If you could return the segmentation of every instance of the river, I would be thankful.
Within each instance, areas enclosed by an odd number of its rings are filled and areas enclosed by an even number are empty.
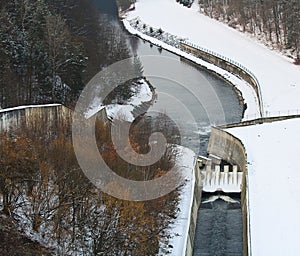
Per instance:
[[[210,127],[213,125],[218,125],[230,123],[235,123],[241,121],[243,113],[243,109],[233,88],[223,79],[201,67],[181,58],[174,54],[158,47],[152,45],[135,36],[130,35],[124,30],[124,34],[127,38],[129,47],[132,54],[138,56],[142,64],[145,76],[155,88],[157,97],[154,105],[147,111],[148,115],[152,115],[157,112],[162,113],[172,120],[172,124],[176,124],[180,132],[181,141],[181,145],[190,148],[197,154],[206,155],[206,149],[209,136]],[[122,27],[118,19],[115,1],[98,0],[97,2],[100,12],[105,14]]]
[[[147,59],[146,63],[143,63],[143,58],[141,58],[143,65],[145,75],[151,74],[148,79],[156,89],[157,97],[155,104],[147,112],[158,111],[167,114],[177,124],[179,124],[181,133],[181,144],[193,150],[198,154],[205,155],[208,138],[211,125],[218,125],[227,123],[238,122],[241,120],[243,111],[242,107],[239,103],[238,98],[234,90],[224,80],[188,61],[182,59],[178,56],[135,37],[131,42],[135,39],[134,46],[136,56],[149,56],[160,57],[152,61]],[[191,114],[190,118],[186,117],[187,114]]]

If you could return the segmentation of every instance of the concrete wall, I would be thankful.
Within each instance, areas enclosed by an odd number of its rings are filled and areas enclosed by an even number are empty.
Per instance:
[[[198,211],[199,208],[201,203],[202,191],[202,187],[201,172],[199,168],[198,161],[195,166],[194,172],[195,176],[195,185],[193,198],[192,209],[190,218],[189,229],[186,247],[186,256],[193,256],[193,251],[195,234],[197,221]]]
[[[58,125],[63,124],[67,118],[71,118],[72,112],[71,110],[59,104],[50,104],[46,105],[42,105],[24,106],[13,108],[5,109],[1,110],[0,115],[0,132],[22,129],[24,127],[31,129],[45,128],[48,130],[52,127],[58,127]],[[36,126],[39,125],[39,127]]]
[[[71,122],[71,119],[74,111],[60,104],[48,104],[46,105],[36,105],[15,107],[15,108],[4,109],[0,111],[0,133],[11,130],[16,130],[21,129],[25,127],[31,129],[36,130],[54,130],[58,127],[63,127],[67,120]],[[105,123],[109,122],[105,108],[102,108],[96,115],[99,119]]]
[[[243,244],[244,256],[252,255],[248,251],[252,248],[248,245],[252,243],[250,243],[250,237],[248,236],[249,224],[250,226],[248,211],[248,192],[247,181],[248,177],[247,166],[246,160],[247,158],[244,146],[242,142],[237,138],[227,132],[215,127],[212,127],[211,134],[209,142],[207,152],[220,157],[233,165],[237,165],[243,173],[242,189],[241,196],[241,200],[243,219]]]
[[[230,124],[219,126],[219,128],[224,129],[239,127],[243,127],[247,126],[260,124],[265,123],[270,123],[278,121],[288,120],[289,119],[300,118],[300,115],[287,115],[289,116],[284,116],[268,117],[255,119],[253,120],[245,121],[238,123]]]
[[[208,145],[207,151],[210,155],[211,154],[215,155],[232,164],[233,165],[237,165],[239,170],[244,170],[246,165],[246,155],[244,147],[241,141],[230,134],[218,128],[214,127],[212,127],[211,133]]]
[[[248,192],[248,188],[247,183],[248,185],[248,180],[247,167],[245,167],[243,179],[241,196],[241,200],[243,228],[243,256],[250,256],[252,255],[251,250],[251,237],[249,233],[250,229],[250,215],[248,214],[249,202]]]
[[[245,67],[234,61],[221,55],[216,53],[192,44],[188,42],[181,42],[181,49],[186,52],[190,53],[206,61],[226,70],[231,73],[240,77],[251,85],[255,92],[259,101],[260,111],[261,116],[264,114],[263,107],[261,92],[259,83],[257,79],[253,73]]]

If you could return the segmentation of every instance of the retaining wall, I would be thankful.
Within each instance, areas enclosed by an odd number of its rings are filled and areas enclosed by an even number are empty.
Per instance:
[[[195,179],[195,183],[192,206],[190,219],[188,236],[187,238],[186,251],[185,255],[188,256],[193,256],[194,241],[196,228],[198,212],[201,203],[202,191],[202,187],[201,174],[198,163],[197,161],[195,167],[194,171]]]
[[[238,123],[228,124],[220,126],[219,127],[219,128],[224,129],[226,129],[238,127],[243,127],[247,126],[260,124],[267,123],[271,123],[273,122],[287,120],[296,118],[300,118],[300,115],[289,115],[285,116],[267,117],[255,119],[253,120],[245,121]]]
[[[209,154],[213,154],[230,163],[233,165],[237,165],[239,170],[244,170],[246,165],[246,155],[244,147],[240,140],[239,140],[230,134],[218,128],[214,127],[211,128],[211,133],[208,145],[207,151]]]
[[[4,109],[0,111],[0,132],[22,129],[24,127],[31,129],[38,129],[37,125],[44,129],[48,130],[52,127],[58,127],[58,125],[64,124],[65,120],[72,117],[72,111],[64,106],[59,104],[49,104],[47,105],[40,105],[22,106],[14,108]]]
[[[54,131],[58,128],[64,127],[64,126],[72,117],[74,111],[60,104],[48,104],[46,105],[35,105],[23,106],[11,108],[0,110],[0,133],[3,132],[13,130],[19,130],[25,127],[36,131],[40,130],[49,131],[49,130]],[[106,108],[102,108],[98,113],[96,113],[98,119],[105,123],[109,122],[107,115]]]
[[[186,52],[190,53],[206,61],[226,70],[231,73],[240,77],[244,80],[250,84],[256,93],[259,103],[260,110],[260,114],[262,117],[264,112],[263,105],[261,93],[260,85],[257,79],[253,73],[245,67],[238,63],[230,59],[212,51],[206,49],[185,41],[186,42],[181,42],[181,49]]]
[[[248,232],[250,223],[250,218],[248,214],[248,192],[247,181],[248,177],[246,160],[247,158],[244,146],[240,140],[229,133],[218,128],[212,126],[207,152],[211,154],[215,155],[225,160],[233,165],[237,165],[239,169],[243,172],[243,180],[242,185],[241,200],[243,219],[243,246],[244,256],[252,255],[248,252],[251,250],[251,246],[250,236],[248,236]]]

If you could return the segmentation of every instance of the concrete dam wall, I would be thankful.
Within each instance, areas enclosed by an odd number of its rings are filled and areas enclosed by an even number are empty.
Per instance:
[[[201,172],[199,166],[199,162],[197,161],[194,169],[195,181],[194,189],[193,200],[191,208],[191,213],[189,226],[189,230],[187,239],[186,244],[186,251],[185,255],[187,256],[191,256],[193,255],[194,241],[196,229],[198,212],[199,206],[200,208],[202,193],[202,183]]]
[[[45,105],[36,105],[15,107],[15,108],[4,109],[0,111],[0,132],[2,132],[21,129],[25,127],[31,129],[38,129],[37,125],[41,126],[48,130],[63,124],[72,117],[72,110],[62,105],[58,104],[49,104]]]
[[[245,170],[246,162],[246,155],[244,147],[241,141],[225,131],[222,130],[215,127],[212,127],[209,141],[207,151],[210,155],[211,154],[215,155],[224,160],[232,164],[233,165],[237,165],[239,170],[243,171]]]
[[[42,129],[46,131],[52,130],[53,131],[60,127],[62,127],[66,124],[71,123],[73,116],[73,110],[66,107],[60,104],[47,104],[45,105],[34,105],[22,106],[11,108],[4,109],[0,110],[0,133],[12,130],[15,131],[24,128],[36,130]],[[105,123],[109,123],[109,119],[107,115],[106,109],[105,107],[95,114],[97,118]]]

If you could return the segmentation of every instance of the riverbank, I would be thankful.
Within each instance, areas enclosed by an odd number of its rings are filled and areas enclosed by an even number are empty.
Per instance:
[[[125,28],[129,33],[137,36],[163,49],[173,53],[186,59],[203,67],[209,71],[217,75],[223,79],[233,87],[237,94],[241,104],[247,103],[247,107],[244,112],[243,117],[243,121],[247,120],[260,117],[260,109],[258,97],[252,87],[248,83],[231,73],[211,63],[209,63],[180,49],[180,43],[184,39],[170,34],[166,32],[161,33],[160,40],[154,37],[147,34],[144,30],[150,29],[150,26],[135,18],[132,20],[124,19],[123,22]],[[139,28],[135,28],[134,24],[138,20],[139,24]],[[171,43],[170,38],[178,41]]]
[[[131,122],[135,119],[134,114],[134,109],[140,107],[144,104],[147,103],[151,104],[154,100],[155,96],[155,92],[153,87],[147,79],[143,77],[137,80],[139,81],[132,82],[131,93],[132,91],[132,96],[127,100],[121,104],[116,103],[107,105],[102,105],[102,99],[96,97],[92,103],[90,104],[89,108],[85,113],[86,118],[89,118],[104,108],[106,109],[107,115],[110,119],[116,118],[121,119],[125,121]]]

